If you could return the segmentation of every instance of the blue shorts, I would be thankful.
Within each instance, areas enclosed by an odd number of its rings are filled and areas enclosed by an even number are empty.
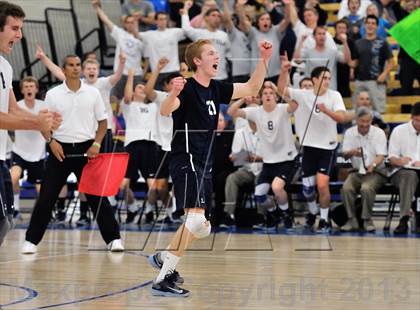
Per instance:
[[[205,169],[203,166],[196,164],[192,165],[191,162],[179,157],[171,157],[169,165],[170,174],[173,182],[173,188],[176,200],[176,206],[177,210],[181,210],[185,208],[210,208],[213,189],[212,178],[211,173],[203,173]]]

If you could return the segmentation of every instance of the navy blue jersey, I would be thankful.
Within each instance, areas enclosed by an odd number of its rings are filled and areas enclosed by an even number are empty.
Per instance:
[[[212,143],[214,132],[217,126],[220,103],[229,104],[233,93],[233,84],[215,80],[211,80],[209,86],[205,87],[200,84],[193,78],[189,78],[183,89],[179,95],[180,105],[178,109],[172,113],[173,121],[174,137],[171,146],[171,157],[183,158],[195,165],[199,165],[206,170],[211,169],[213,143]]]

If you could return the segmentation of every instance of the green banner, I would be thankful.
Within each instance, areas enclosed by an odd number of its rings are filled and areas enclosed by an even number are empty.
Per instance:
[[[420,64],[420,7],[409,15],[396,24],[388,31],[390,34],[407,53]]]

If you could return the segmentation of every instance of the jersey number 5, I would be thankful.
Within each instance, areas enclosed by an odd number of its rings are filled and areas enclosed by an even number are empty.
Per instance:
[[[213,115],[212,116],[216,115],[216,108],[213,101],[212,100],[208,100],[207,99],[206,104],[208,107],[208,108],[209,115]]]

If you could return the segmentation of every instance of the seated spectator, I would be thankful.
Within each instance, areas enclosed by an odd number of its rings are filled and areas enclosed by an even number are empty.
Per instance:
[[[257,178],[262,168],[262,157],[258,155],[259,147],[259,140],[255,123],[246,121],[245,119],[238,117],[236,121],[244,124],[243,126],[236,130],[233,139],[230,158],[236,166],[242,164],[242,165],[239,169],[229,175],[226,180],[225,191],[225,197],[224,216],[221,224],[224,226],[231,226],[235,224],[235,212],[240,191],[244,187],[251,185],[254,186]],[[248,107],[257,107],[256,100],[252,101],[250,97],[249,98],[241,99],[239,104],[245,102]],[[240,163],[243,159],[244,152],[248,155],[244,163]]]
[[[379,13],[376,5],[372,4],[367,7],[366,15],[373,15],[377,17],[379,21],[377,33],[377,37],[385,40],[386,39],[388,34],[386,31],[392,27],[392,24],[388,21],[382,17],[379,16]],[[360,30],[360,34],[361,38],[365,38],[366,31],[364,26],[362,23]]]
[[[300,62],[305,61],[305,75],[309,76],[314,68],[321,66],[326,66],[330,69],[331,77],[330,87],[333,91],[337,89],[337,62],[346,63],[350,61],[350,50],[347,41],[347,34],[340,34],[339,39],[342,43],[344,47],[342,52],[336,48],[334,49],[326,46],[326,37],[327,29],[323,26],[317,26],[314,31],[313,37],[314,35],[316,46],[313,48],[302,49],[306,37],[300,42],[294,54],[295,61],[299,63]]]
[[[376,192],[385,184],[387,179],[384,175],[384,171],[379,170],[384,168],[384,159],[387,153],[387,140],[384,132],[380,129],[372,125],[373,115],[372,111],[365,107],[360,107],[356,113],[356,126],[352,127],[345,132],[343,143],[343,155],[345,159],[351,159],[353,169],[349,174],[343,185],[342,192],[342,196],[349,220],[342,228],[343,231],[357,231],[359,228],[359,224],[356,218],[355,202],[358,194],[360,193],[362,202],[362,208],[363,230],[369,232],[375,232],[375,226],[372,219],[372,211],[375,200]]]
[[[414,105],[412,109],[411,121],[396,127],[392,132],[390,137],[388,155],[390,163],[396,171],[391,178],[391,182],[399,189],[400,205],[400,219],[399,224],[394,231],[394,235],[408,234],[408,222],[410,218],[410,210],[412,202],[417,186],[419,182],[420,154],[420,102]]]
[[[133,16],[138,23],[138,31],[144,31],[151,30],[155,24],[155,10],[153,5],[150,1],[144,0],[126,0],[122,7],[122,21],[124,22],[128,16]]]
[[[393,57],[387,41],[377,37],[378,19],[375,15],[370,15],[366,17],[364,24],[366,29],[366,34],[365,38],[357,40],[353,64],[355,67],[355,79],[356,77],[355,90],[356,95],[363,90],[367,90],[373,102],[374,109],[381,113],[385,113],[386,97],[386,80],[393,66]]]

